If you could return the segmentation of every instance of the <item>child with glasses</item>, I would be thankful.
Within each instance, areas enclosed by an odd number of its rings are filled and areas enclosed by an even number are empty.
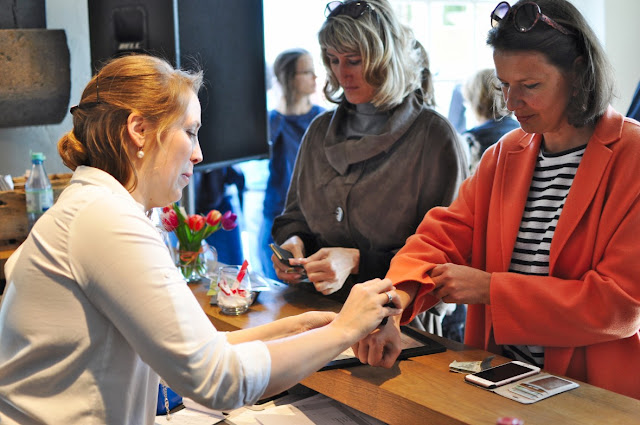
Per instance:
[[[422,89],[430,87],[426,55],[408,27],[400,23],[387,0],[332,2],[326,8],[327,18],[319,32],[322,57],[328,76],[324,91],[328,99],[337,104],[336,109],[319,115],[312,123],[303,140],[293,174],[284,211],[274,222],[273,233],[275,241],[294,254],[290,264],[304,265],[304,272],[281,263],[272,256],[277,275],[283,282],[300,283],[305,276],[311,283],[302,283],[313,290],[343,301],[354,283],[385,275],[393,256],[415,230],[426,212],[434,206],[447,205],[456,197],[458,186],[466,174],[465,157],[454,130],[448,121],[430,107],[433,97]]]
[[[488,44],[492,47],[495,70],[508,109],[513,112],[521,127],[509,133],[486,151],[473,175],[462,184],[458,198],[448,208],[435,208],[428,213],[419,228],[393,260],[387,276],[396,286],[404,313],[357,345],[356,351],[362,362],[390,367],[400,351],[399,326],[440,300],[469,304],[465,338],[467,344],[543,367],[547,372],[569,376],[640,400],[640,369],[636,366],[640,353],[640,248],[636,236],[640,228],[640,130],[638,123],[623,116],[609,105],[612,95],[611,68],[597,38],[577,9],[567,0],[541,0],[537,2],[500,3],[491,16],[494,27],[488,33]]]

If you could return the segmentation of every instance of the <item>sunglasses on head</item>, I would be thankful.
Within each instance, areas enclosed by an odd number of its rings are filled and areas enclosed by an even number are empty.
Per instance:
[[[502,0],[496,7],[491,14],[491,24],[494,28],[498,26],[500,22],[508,17],[511,11],[515,28],[520,32],[529,32],[540,20],[553,28],[566,35],[572,34],[572,32],[542,13],[538,4],[534,2],[527,2],[512,8],[508,2]]]
[[[325,17],[328,19],[341,15],[345,15],[350,17],[356,19],[363,15],[368,10],[375,10],[375,8],[365,1],[350,0],[345,2],[339,1],[332,1],[327,4],[325,10]]]

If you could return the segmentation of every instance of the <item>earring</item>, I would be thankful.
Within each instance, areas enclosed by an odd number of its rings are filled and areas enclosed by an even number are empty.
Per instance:
[[[138,157],[136,158],[143,159],[145,154],[143,150],[141,149],[143,148],[140,148],[137,153],[136,155]]]

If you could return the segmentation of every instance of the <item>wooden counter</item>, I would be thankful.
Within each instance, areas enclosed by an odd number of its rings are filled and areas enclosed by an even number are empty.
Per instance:
[[[491,354],[459,343],[430,335],[448,347],[447,352],[412,358],[398,362],[390,369],[377,368],[366,365],[317,372],[302,381],[303,385],[390,424],[408,425],[417,424],[443,425],[462,424],[475,424],[492,425],[500,416],[513,416],[523,419],[526,425],[615,424],[626,425],[640,423],[640,401],[581,382],[579,388],[554,396],[531,405],[525,405],[464,383],[463,374],[449,372],[448,365],[453,361],[468,361],[481,360]],[[228,316],[220,314],[218,306],[210,306],[206,285],[193,285],[192,289],[204,310],[217,329],[229,331],[264,324],[279,318],[312,310],[324,310],[339,311],[341,305],[318,294],[281,284],[271,291],[261,293],[247,314],[239,316]],[[496,365],[508,360],[497,355],[492,364]]]

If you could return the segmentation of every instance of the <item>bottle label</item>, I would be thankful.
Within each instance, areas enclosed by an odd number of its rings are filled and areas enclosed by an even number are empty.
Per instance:
[[[31,213],[42,214],[52,206],[54,201],[53,196],[53,191],[51,187],[46,189],[25,189],[26,201],[26,207],[27,213]]]

